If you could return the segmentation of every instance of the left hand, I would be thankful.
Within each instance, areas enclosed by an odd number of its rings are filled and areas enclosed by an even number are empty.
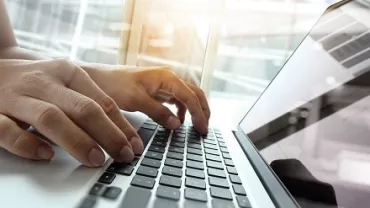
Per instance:
[[[164,67],[130,68],[133,70],[122,70],[124,66],[114,66],[97,64],[92,67],[84,68],[90,76],[103,91],[113,98],[121,109],[128,111],[139,111],[146,114],[159,124],[169,129],[174,129],[178,128],[185,118],[186,111],[189,110],[194,127],[199,133],[203,135],[207,134],[208,128],[208,123],[210,116],[210,111],[209,106],[203,91],[196,87],[179,79],[172,71]],[[177,105],[178,110],[177,117],[166,107],[162,104],[164,102]]]

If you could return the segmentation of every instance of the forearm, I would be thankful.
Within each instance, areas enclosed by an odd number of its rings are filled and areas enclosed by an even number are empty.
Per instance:
[[[13,47],[0,48],[0,59],[14,59],[33,60],[48,60],[52,58],[45,56],[44,56],[37,53],[36,52],[21,48],[17,46],[13,46]]]

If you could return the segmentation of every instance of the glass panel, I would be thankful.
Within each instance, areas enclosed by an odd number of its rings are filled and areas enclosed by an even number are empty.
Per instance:
[[[302,40],[305,35],[314,24],[330,2],[324,0],[314,1],[283,1],[269,0],[265,1],[245,0],[226,0],[225,16],[221,23],[222,30],[218,48],[218,54],[215,60],[215,67],[210,94],[211,105],[213,114],[213,121],[221,121],[224,123],[215,123],[222,126],[228,125],[235,127],[257,98],[259,96]],[[225,111],[225,105],[230,107]],[[226,123],[225,120],[230,121]]]
[[[182,0],[164,1],[154,1],[151,5],[146,7],[143,20],[139,51],[137,59],[137,64],[141,66],[166,65],[171,67],[178,76],[187,81],[199,86],[201,79],[210,24],[210,18],[209,11],[211,11],[211,7],[199,9],[199,5],[207,1],[186,1]]]
[[[45,55],[53,57],[61,57],[84,61],[98,62],[112,64],[116,63],[122,29],[125,28],[122,22],[125,0],[71,0],[67,1],[61,0],[5,0],[8,11],[16,36],[18,42],[21,47],[33,50]]]

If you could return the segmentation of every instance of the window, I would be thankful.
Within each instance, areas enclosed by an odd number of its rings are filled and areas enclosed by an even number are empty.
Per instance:
[[[127,25],[123,23],[125,0],[19,0],[5,0],[8,11],[15,33],[18,42],[21,47],[33,50],[52,57],[61,57],[84,61],[98,62],[110,64],[116,63],[119,49],[121,34],[122,30],[127,29]]]
[[[6,0],[9,13],[19,44],[23,47],[54,57],[66,57],[77,60],[114,64],[118,61],[122,64],[146,66],[151,65],[161,65],[170,66],[182,79],[202,87],[206,92],[210,100],[215,121],[233,120],[229,124],[234,126],[247,111],[273,78],[324,10],[332,0],[223,0],[32,0]]]

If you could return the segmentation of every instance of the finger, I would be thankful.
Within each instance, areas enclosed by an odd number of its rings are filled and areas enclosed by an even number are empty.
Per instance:
[[[205,115],[205,117],[209,120],[211,114],[208,102],[205,95],[203,91],[197,87],[191,84],[187,83],[185,83],[196,95],[200,103],[202,109]]]
[[[109,118],[104,111],[113,111],[115,104],[109,96],[99,97],[102,93],[94,87],[94,83],[86,73],[80,68],[71,63],[62,60],[58,60],[59,65],[47,69],[44,74],[32,78],[33,83],[27,83],[27,89],[22,89],[22,93],[39,99],[57,106],[60,109],[80,128],[90,136],[94,140],[100,144],[114,159],[120,162],[130,162],[134,158],[134,154],[132,148],[125,135]],[[90,98],[77,91],[90,90],[89,93],[97,97],[99,104]],[[33,84],[37,80],[37,85]],[[31,80],[29,78],[25,80]]]
[[[1,147],[14,154],[27,159],[42,160],[50,160],[54,155],[54,151],[50,144],[43,140],[38,138],[33,134],[24,130],[18,126],[16,122],[4,115],[0,113],[0,147]]]
[[[103,165],[105,161],[105,157],[103,152],[93,139],[83,131],[56,106],[46,102],[29,97],[18,97],[17,101],[5,103],[7,111],[4,114],[11,116],[19,120],[21,120],[33,126],[36,130],[71,154],[75,158],[83,164],[92,167],[97,167]]]
[[[199,133],[204,135],[207,134],[208,130],[208,120],[205,116],[202,109],[199,101],[195,93],[185,84],[173,74],[172,73],[168,73],[173,75],[171,75],[165,77],[166,82],[167,83],[163,84],[164,90],[167,90],[173,94],[175,98],[182,102],[186,106],[190,113],[192,117],[192,121],[195,128]]]
[[[178,110],[177,112],[177,116],[182,124],[185,120],[186,111],[187,111],[186,107],[183,103],[178,100],[174,98],[173,98],[168,101],[169,104],[175,104],[175,106],[176,106]]]
[[[138,105],[138,109],[142,112],[149,116],[151,118],[158,123],[168,129],[172,129],[173,130],[178,128],[181,124],[180,120],[166,107],[161,103],[155,100],[147,94],[143,94],[139,99]]]
[[[114,100],[111,98],[97,86],[95,82],[82,70],[78,70],[74,77],[69,84],[69,88],[78,92],[94,100],[103,110],[106,115],[101,121],[105,121],[104,123],[99,125],[101,127],[106,126],[107,130],[111,130],[115,134],[111,142],[107,144],[106,148],[110,149],[114,149],[118,145],[122,146],[121,155],[121,160],[127,161],[128,157],[130,161],[133,159],[133,155],[132,150],[133,150],[135,154],[141,154],[143,151],[143,143],[137,133],[135,129],[127,120],[122,114]],[[102,138],[103,142],[107,139],[107,135],[103,134],[98,138]],[[100,131],[95,133],[97,135],[102,131]]]
[[[100,106],[96,102],[89,98],[68,88],[62,86],[54,85],[49,87],[49,89],[44,91],[43,95],[39,95],[35,97],[45,100],[46,102],[53,103],[59,108],[76,124],[82,129],[105,150],[106,150],[108,154],[116,160],[122,162],[130,162],[135,157],[130,144],[125,135],[108,117]]]

